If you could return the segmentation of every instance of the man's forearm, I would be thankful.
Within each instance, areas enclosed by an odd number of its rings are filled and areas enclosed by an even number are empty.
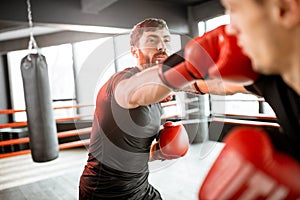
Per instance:
[[[198,80],[194,83],[196,83],[198,88],[204,93],[207,93],[217,95],[232,95],[238,93],[251,93],[247,90],[246,90],[244,86],[239,84],[224,81],[221,79],[210,79],[208,80]]]
[[[134,75],[128,79],[121,81],[116,88],[115,93],[116,99],[119,104],[123,107],[130,108],[136,107],[142,105],[147,105],[158,102],[165,98],[172,90],[163,84],[158,74],[158,70],[157,66],[146,69],[141,72]]]

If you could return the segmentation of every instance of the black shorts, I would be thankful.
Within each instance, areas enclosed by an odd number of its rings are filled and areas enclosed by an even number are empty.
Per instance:
[[[148,182],[148,178],[149,172],[141,173],[125,173],[108,167],[99,163],[98,162],[96,168],[94,163],[88,163],[85,167],[84,171],[80,178],[79,191],[79,200],[103,200],[107,199],[130,200],[162,200],[160,193]]]

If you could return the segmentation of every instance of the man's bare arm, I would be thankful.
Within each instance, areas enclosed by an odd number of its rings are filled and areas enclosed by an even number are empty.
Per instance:
[[[158,68],[159,67],[155,66],[142,71],[134,75],[128,79],[122,80],[117,86],[115,92],[115,98],[117,102],[121,107],[128,108],[135,108],[139,106],[147,105],[158,102],[165,98],[171,91],[171,89],[164,85],[159,77],[158,72]]]
[[[217,95],[232,95],[238,93],[246,93],[246,94],[250,93],[248,90],[247,91],[243,85],[241,85],[229,82],[224,81],[221,79],[210,79],[208,80],[198,80],[195,82],[198,87],[201,91],[203,93],[207,93]]]

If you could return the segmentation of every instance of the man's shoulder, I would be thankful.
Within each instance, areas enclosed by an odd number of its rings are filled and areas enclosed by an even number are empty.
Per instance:
[[[129,77],[139,72],[139,69],[136,67],[128,67],[124,69],[115,73],[113,76],[114,77],[118,77],[122,76],[120,77],[126,76],[123,78]]]
[[[119,82],[125,79],[127,79],[134,75],[135,74],[139,72],[138,68],[136,67],[129,67],[124,69],[120,71],[119,71],[112,75],[112,76],[108,81],[107,83],[109,88],[110,88],[114,89]]]
[[[256,81],[253,84],[245,86],[246,89],[251,92],[258,95],[262,96],[267,92],[269,91],[270,92],[276,87],[277,87],[279,83],[282,84],[284,84],[284,82],[280,75],[260,75]]]

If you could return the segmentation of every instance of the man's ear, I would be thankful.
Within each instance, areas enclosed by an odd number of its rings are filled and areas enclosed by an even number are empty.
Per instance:
[[[134,57],[137,58],[140,56],[138,55],[139,53],[137,48],[133,46],[131,46],[131,52]]]
[[[300,0],[278,0],[278,11],[277,15],[279,19],[281,24],[287,28],[291,28],[299,24],[300,24]]]

